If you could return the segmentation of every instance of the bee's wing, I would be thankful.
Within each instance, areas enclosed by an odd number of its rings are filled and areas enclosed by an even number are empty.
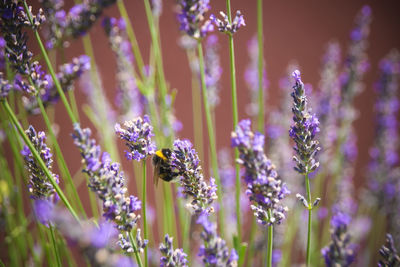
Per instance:
[[[153,181],[156,187],[158,184],[158,183],[160,172],[160,164],[156,164],[154,167]]]

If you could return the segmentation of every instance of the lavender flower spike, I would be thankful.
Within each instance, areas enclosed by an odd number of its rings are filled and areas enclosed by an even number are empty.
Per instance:
[[[337,266],[341,266],[345,267],[351,265],[355,258],[355,245],[350,243],[350,236],[347,232],[347,227],[351,220],[350,216],[344,213],[339,212],[333,216],[331,220],[331,236],[332,240],[330,244],[322,249],[321,252],[325,260],[326,266],[330,267]]]
[[[255,205],[251,205],[251,209],[253,210],[258,222],[263,225],[269,226],[275,224],[280,224],[284,218],[288,208],[279,202],[290,193],[285,184],[279,178],[274,166],[264,153],[264,136],[258,132],[254,133],[251,130],[251,124],[250,120],[241,120],[238,124],[235,130],[231,135],[231,141],[232,147],[237,147],[240,155],[237,162],[245,167],[245,174],[244,178],[247,185],[247,194],[249,198]]]
[[[230,22],[228,17],[225,13],[221,11],[220,14],[224,19],[223,21],[219,19],[214,15],[213,14],[209,17],[214,23],[217,27],[220,32],[232,34],[236,33],[240,28],[242,26],[246,26],[243,16],[239,10],[238,10],[234,19],[232,23]]]
[[[160,250],[163,255],[164,256],[160,258],[160,267],[186,267],[188,266],[188,262],[186,258],[187,254],[183,252],[183,249],[173,249],[173,243],[172,245],[173,238],[166,234],[165,236],[164,243],[161,243],[159,247]]]
[[[378,266],[381,267],[399,267],[400,265],[400,257],[396,250],[392,236],[389,234],[387,234],[386,239],[386,245],[383,245],[379,252],[383,258],[383,260],[378,261]]]
[[[203,258],[203,262],[208,266],[214,267],[221,266],[235,267],[237,264],[238,256],[235,250],[233,248],[230,253],[228,248],[226,242],[217,235],[216,228],[216,224],[209,221],[207,214],[201,214],[198,219],[197,223],[202,225],[204,231],[201,233],[201,237],[206,245],[202,245],[198,255]]]
[[[29,190],[32,199],[37,200],[47,200],[53,202],[57,202],[59,198],[53,186],[50,182],[45,174],[44,170],[40,167],[29,148],[25,145],[21,153],[24,157],[26,168],[29,173]],[[52,155],[49,147],[45,144],[46,137],[45,133],[41,131],[37,133],[33,126],[30,125],[28,129],[25,131],[28,137],[44,162],[47,168],[50,172],[57,183],[59,184],[58,175],[51,173],[51,170],[53,162]]]
[[[190,140],[175,140],[174,145],[174,150],[170,158],[170,162],[173,173],[179,173],[180,179],[180,184],[182,188],[182,192],[185,197],[189,197],[193,200],[186,205],[197,214],[208,213],[214,212],[214,208],[211,205],[214,200],[218,198],[216,193],[217,187],[213,178],[210,179],[210,184],[208,185],[204,179],[197,152],[192,147]]]
[[[103,216],[116,224],[116,228],[120,231],[120,242],[122,248],[127,252],[134,252],[133,247],[130,241],[123,239],[133,228],[137,226],[137,222],[141,216],[134,213],[141,208],[141,202],[134,196],[126,196],[127,188],[124,183],[124,178],[123,174],[120,170],[120,164],[111,162],[110,156],[105,152],[101,155],[100,147],[96,143],[94,139],[90,139],[91,133],[90,128],[81,129],[78,123],[74,127],[73,139],[75,144],[80,150],[84,165],[84,171],[89,177],[89,187],[103,202]],[[146,245],[146,239],[143,243],[140,238],[136,238],[137,247],[141,248]]]
[[[178,20],[180,24],[180,30],[186,32],[187,35],[196,39],[201,39],[205,37],[208,33],[213,31],[214,27],[210,20],[204,20],[205,14],[210,8],[209,4],[210,0],[178,0],[178,3],[180,10],[177,16]]]
[[[120,124],[117,123],[115,126],[115,132],[122,140],[126,140],[126,144],[130,151],[126,151],[126,158],[129,160],[135,159],[133,160],[139,161],[143,159],[147,156],[155,153],[156,149],[156,145],[150,138],[155,135],[152,133],[153,128],[150,124],[149,116],[145,115],[143,119],[139,117],[131,121],[125,121],[124,125],[126,129],[121,128]]]
[[[320,132],[318,119],[315,114],[311,115],[311,109],[308,109],[307,102],[307,98],[305,94],[304,86],[300,76],[300,71],[296,70],[292,74],[296,82],[293,88],[294,90],[291,95],[294,102],[292,110],[294,123],[289,132],[290,136],[294,141],[296,145],[294,149],[297,155],[293,157],[297,165],[295,168],[296,171],[303,175],[311,173],[319,166],[319,162],[314,158],[320,149],[318,140],[314,140],[316,133]]]

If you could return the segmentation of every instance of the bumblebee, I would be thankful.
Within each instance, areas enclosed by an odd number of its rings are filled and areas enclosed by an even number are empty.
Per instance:
[[[159,178],[167,182],[175,182],[179,180],[180,173],[173,170],[170,164],[170,159],[172,152],[172,150],[168,148],[164,148],[159,150],[153,155],[152,162],[154,166],[154,174],[153,178],[154,180],[154,184],[157,186]]]

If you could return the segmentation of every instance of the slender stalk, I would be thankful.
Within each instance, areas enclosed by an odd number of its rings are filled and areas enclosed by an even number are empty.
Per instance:
[[[11,109],[7,101],[8,100],[1,100],[2,104],[14,125],[17,129],[20,135],[21,136],[35,158],[38,162],[41,168],[42,169],[64,204],[76,220],[79,222],[79,219],[75,211],[67,199],[59,186],[56,182],[37,151],[25,133],[17,119],[14,113]]]
[[[204,59],[202,45],[199,40],[197,45],[198,49],[198,53],[200,72],[202,91],[204,109],[206,117],[207,128],[208,132],[209,142],[211,154],[211,160],[213,172],[218,188],[220,189],[222,188],[219,173],[218,160],[217,155],[215,135],[210,109],[207,96],[207,89],[205,79],[205,74]],[[219,212],[219,228],[221,232],[221,236],[223,239],[225,226],[224,221],[224,212],[222,200],[222,190],[217,190],[218,199],[220,207]]]
[[[52,243],[55,255],[57,263],[57,266],[61,267],[62,266],[58,246],[56,241],[54,229],[53,225],[50,224],[49,227],[50,232],[52,241]]]
[[[142,191],[142,199],[143,203],[142,207],[143,215],[143,223],[144,235],[144,239],[148,239],[147,227],[146,210],[146,167],[146,162],[147,161],[143,160],[142,167],[143,174]],[[149,266],[148,265],[148,254],[147,245],[144,249],[145,260],[145,267]]]
[[[272,257],[273,239],[273,227],[272,225],[268,227],[268,238],[267,255],[267,266],[270,267],[272,266]]]
[[[229,41],[230,67],[231,77],[231,90],[232,104],[233,126],[234,130],[238,122],[237,94],[235,62],[234,49],[233,35],[228,33]],[[241,211],[240,206],[240,169],[239,164],[235,161],[236,181],[236,188],[235,192],[236,204],[236,208],[237,232],[239,244],[241,244],[241,222],[240,215]],[[231,7],[230,0],[226,0],[227,13],[229,21],[232,22],[231,13]],[[234,154],[235,158],[239,158],[239,153],[237,148],[234,148]]]
[[[309,174],[307,172],[305,176],[306,189],[308,205],[308,228],[307,243],[306,262],[306,266],[310,266],[311,253],[311,234],[312,214],[312,205],[311,201],[312,201],[311,195],[310,188]]]
[[[258,131],[262,133],[264,133],[264,105],[263,70],[263,62],[264,58],[263,51],[263,9],[262,4],[263,0],[257,0],[257,26],[258,48],[258,91],[259,97],[258,95],[259,100],[258,111]]]
[[[138,251],[136,246],[135,239],[133,236],[133,229],[130,233],[129,231],[129,236],[131,243],[133,247],[134,253],[136,260],[137,263],[139,267],[142,267],[143,265]]]
[[[59,81],[56,76],[56,75],[49,58],[45,48],[43,44],[39,34],[37,30],[34,30],[34,34],[44,58],[51,76],[58,92],[63,103],[71,120],[73,124],[78,122],[74,115],[74,114],[62,89]],[[30,23],[33,24],[32,15],[25,0],[23,1],[25,9],[25,10],[28,16]]]

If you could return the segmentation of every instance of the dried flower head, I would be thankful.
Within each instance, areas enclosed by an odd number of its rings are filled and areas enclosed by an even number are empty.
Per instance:
[[[220,32],[232,34],[236,33],[240,28],[241,27],[246,25],[243,16],[240,11],[241,10],[236,10],[236,15],[232,23],[229,21],[229,17],[225,13],[221,11],[220,14],[223,18],[223,21],[219,19],[214,15],[213,14],[209,17],[214,23],[217,27]]]

